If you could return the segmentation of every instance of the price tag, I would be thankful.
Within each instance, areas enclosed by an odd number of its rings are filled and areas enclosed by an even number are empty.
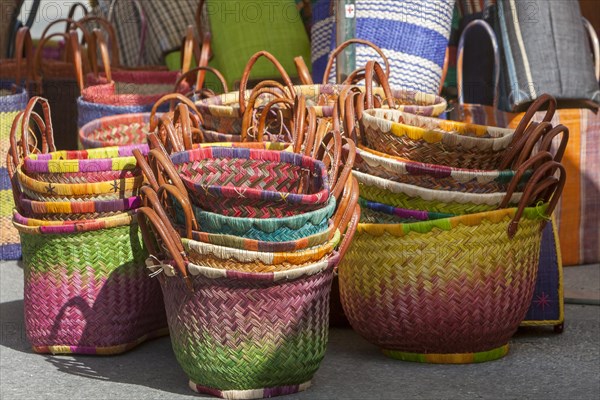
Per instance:
[[[349,4],[345,6],[345,14],[346,18],[351,19],[355,18],[355,5],[353,4]]]

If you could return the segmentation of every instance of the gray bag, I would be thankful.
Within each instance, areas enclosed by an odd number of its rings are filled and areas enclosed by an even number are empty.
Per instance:
[[[500,107],[506,111],[518,112],[523,110],[542,93],[548,93],[557,99],[561,107],[578,108],[582,107],[597,108],[600,103],[600,93],[595,77],[590,45],[582,23],[582,18],[578,2],[570,1],[546,1],[498,0],[497,5],[496,31],[503,55],[502,60]]]

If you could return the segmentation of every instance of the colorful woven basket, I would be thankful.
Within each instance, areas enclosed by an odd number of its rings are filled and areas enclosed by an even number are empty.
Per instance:
[[[107,355],[121,353],[153,337],[166,334],[166,322],[159,283],[148,277],[144,267],[144,262],[148,254],[139,235],[134,214],[130,213],[123,216],[96,220],[85,223],[72,223],[47,226],[15,214],[15,225],[21,236],[25,277],[25,326],[27,337],[36,352],[59,354],[71,353]]]
[[[290,216],[324,207],[328,202],[330,194],[328,171],[321,161],[291,153],[276,151],[267,151],[239,148],[204,148],[173,154],[171,160],[195,203],[207,210],[228,216],[243,217],[281,217]],[[309,173],[308,185],[303,192],[299,192],[302,182]]]
[[[28,95],[25,90],[21,89],[14,91],[11,83],[0,80],[0,153],[1,157],[0,162],[0,260],[13,260],[21,258],[21,250],[19,242],[19,234],[12,225],[11,221],[12,217],[13,198],[10,180],[6,162],[6,155],[9,151],[10,143],[9,137],[13,121],[21,111],[26,110]]]
[[[339,269],[340,290],[342,305],[353,328],[362,336],[383,349],[385,355],[403,360],[436,363],[464,363],[488,361],[504,356],[508,350],[508,342],[527,313],[535,285],[539,258],[542,227],[553,210],[564,187],[564,169],[561,165],[560,179],[548,176],[542,179],[537,172],[529,183],[519,207],[488,212],[407,224],[360,224],[348,254]],[[548,191],[554,192],[549,205],[525,208],[542,194],[542,202],[549,199]]]
[[[143,113],[141,114],[132,114],[116,115],[95,120],[83,126],[79,131],[79,139],[81,144],[84,149],[96,148],[114,146],[123,146],[135,144],[146,144],[146,136],[150,131],[150,121],[151,113]]]
[[[468,124],[413,115],[395,110],[379,109],[365,110],[362,115],[361,132],[369,147],[388,154],[424,163],[444,165],[459,168],[494,170],[498,169],[509,147],[522,132],[505,129]]]
[[[151,251],[156,258],[149,259],[148,266],[156,273],[160,273],[173,348],[178,362],[190,379],[189,385],[194,391],[232,399],[253,399],[293,393],[307,389],[325,353],[328,332],[329,298],[334,268],[340,260],[356,227],[357,218],[348,229],[339,253],[335,253],[329,259],[289,271],[264,273],[254,273],[217,269],[185,262],[160,218],[150,209],[142,208],[141,212],[150,219],[161,241],[168,251],[166,255]],[[177,269],[171,266],[171,256]]]

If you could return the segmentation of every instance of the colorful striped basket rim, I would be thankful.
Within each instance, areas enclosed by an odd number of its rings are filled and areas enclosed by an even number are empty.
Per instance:
[[[219,269],[188,263],[187,268],[190,274],[194,276],[201,276],[212,279],[226,278],[241,281],[253,281],[274,282],[289,281],[301,278],[306,276],[310,276],[331,270],[336,266],[339,260],[339,253],[335,252],[314,263],[303,267],[290,270],[282,271],[259,273],[261,272],[249,272]],[[170,265],[164,265],[152,268],[157,269],[162,268],[165,275],[170,276],[175,275],[175,269]],[[153,264],[153,259],[146,262],[149,266]]]
[[[374,168],[381,168],[402,175],[427,175],[438,178],[443,178],[450,177],[459,182],[464,183],[476,180],[480,183],[486,183],[494,181],[498,182],[507,183],[513,178],[516,172],[512,170],[479,170],[451,167],[442,165],[422,163],[388,155],[366,147],[359,145],[357,150],[358,162],[363,162]]]
[[[300,250],[295,252],[282,252],[278,253],[270,252],[262,252],[243,250],[195,241],[188,239],[183,239],[184,248],[199,255],[213,256],[220,259],[225,260],[232,259],[240,263],[251,263],[258,262],[270,265],[286,263],[299,264],[307,262],[307,259],[314,259],[315,255],[321,258],[332,252],[339,243],[341,239],[341,233],[337,229],[333,238],[326,243],[307,249]]]
[[[134,191],[140,188],[144,181],[144,176],[140,175],[133,178],[120,179],[108,182],[107,181],[94,183],[66,184],[44,182],[33,179],[26,175],[22,170],[21,165],[17,169],[17,175],[19,182],[23,189],[31,192],[35,192],[48,197],[101,195],[106,194],[116,194],[126,192]]]
[[[222,227],[229,227],[236,231],[247,231],[253,228],[263,232],[270,233],[274,232],[282,227],[286,227],[292,230],[297,230],[308,224],[315,226],[322,224],[324,220],[331,218],[336,208],[336,199],[332,196],[325,207],[312,211],[288,217],[278,218],[242,218],[227,216],[203,210],[196,206],[192,205],[195,216],[199,220],[207,221],[211,226]]]
[[[291,152],[293,151],[293,145],[288,143],[282,142],[215,142],[213,143],[207,143],[193,144],[199,148],[209,148],[213,147],[218,148],[240,148],[260,150],[282,151]]]
[[[359,205],[363,208],[367,208],[378,212],[403,218],[408,218],[419,221],[426,221],[438,219],[455,217],[453,214],[432,212],[421,210],[408,209],[393,207],[393,206],[381,203],[369,201],[359,197]]]
[[[517,208],[504,209],[474,214],[470,214],[448,218],[410,223],[390,224],[358,224],[357,232],[363,233],[378,237],[385,235],[390,235],[396,237],[401,237],[406,236],[413,232],[416,234],[425,234],[437,229],[448,231],[458,226],[478,226],[483,220],[487,220],[493,223],[504,223],[507,218],[513,218],[517,212]],[[522,217],[531,220],[549,220],[546,211],[549,204],[545,204],[535,207],[531,207],[525,208]]]
[[[475,148],[485,150],[501,151],[509,146],[513,138],[514,130],[452,121],[415,115],[396,110],[382,109],[370,109],[363,113],[362,123],[365,129],[369,129],[386,134],[391,134],[399,137],[406,136],[412,140],[421,140],[428,143],[441,143],[451,145],[459,144],[466,149]]]
[[[282,202],[290,204],[321,204],[328,201],[330,194],[327,170],[323,162],[298,154],[286,152],[239,148],[224,148],[208,147],[181,152],[171,155],[171,159],[176,166],[202,160],[221,158],[230,158],[268,161],[278,163],[286,163],[295,165],[311,171],[316,176],[320,178],[320,190],[314,193],[306,194],[301,194],[264,190],[252,188],[244,188],[242,194],[239,188],[228,186],[203,185],[198,184],[183,176],[182,179],[189,190],[204,193],[209,193],[215,196],[233,198],[258,199],[265,201]]]
[[[447,191],[424,188],[414,185],[392,181],[356,171],[353,171],[353,175],[357,178],[359,184],[376,187],[390,192],[396,194],[404,194],[409,197],[422,199],[428,201],[441,201],[447,203],[494,205],[499,205],[507,194],[502,192],[496,193],[473,193],[454,191]],[[521,200],[522,192],[512,194],[510,204],[516,204]]]
[[[112,130],[121,126],[128,126],[135,124],[146,125],[150,123],[150,119],[151,113],[147,112],[148,113],[127,114],[113,115],[96,119],[86,124],[79,129],[79,138],[82,144],[88,148],[93,148],[106,147],[110,142],[104,135],[105,132],[111,132]],[[156,117],[160,118],[161,114],[157,113]]]
[[[14,211],[13,218],[13,224],[20,232],[30,234],[70,234],[94,231],[130,225],[137,222],[136,211],[133,211],[110,217],[84,221],[50,221],[38,220],[24,217],[16,211]]]
[[[138,208],[142,205],[141,198],[137,196],[124,199],[101,201],[64,202],[60,201],[54,202],[46,202],[36,201],[24,198],[20,199],[19,207],[26,214],[75,214],[102,213],[120,211],[127,211]]]
[[[411,113],[437,116],[444,112],[447,107],[447,103],[445,99],[439,96],[416,91],[396,90],[392,90],[392,94],[397,101],[397,105],[399,109]],[[241,118],[242,116],[239,111],[239,92],[237,91],[207,98],[196,102],[198,109],[201,113],[207,113],[216,117],[228,117]],[[316,106],[317,116],[326,117],[332,117],[333,106],[319,106],[317,103],[321,95],[327,95],[337,96],[343,88],[348,86],[340,85],[329,84],[325,85],[299,85],[294,87],[297,94],[301,93],[306,96],[308,105]],[[384,96],[383,88],[377,87],[373,91],[374,95]],[[260,100],[267,101],[273,97],[269,95],[264,95]],[[246,98],[250,98],[251,89],[246,92]],[[363,92],[365,87],[356,86]]]
[[[219,234],[215,234],[206,232],[192,231],[192,240],[228,247],[233,247],[239,249],[261,252],[291,252],[316,246],[323,243],[333,233],[334,225],[330,223],[328,229],[310,236],[304,238],[291,241],[273,242],[251,239],[233,235]],[[186,230],[180,229],[180,233],[184,235]]]

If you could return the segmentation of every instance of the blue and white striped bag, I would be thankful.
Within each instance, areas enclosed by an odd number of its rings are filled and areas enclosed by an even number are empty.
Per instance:
[[[429,93],[438,93],[442,76],[445,54],[450,33],[455,0],[356,0],[355,10],[356,26],[356,38],[364,39],[372,42],[381,48],[389,59],[391,67],[390,84],[394,89],[414,90]],[[333,0],[317,0],[313,5],[312,46],[311,44],[314,82],[321,82],[330,52],[335,48],[336,39]],[[374,50],[364,45],[356,48],[356,66],[364,66],[369,59],[379,58]],[[335,71],[331,72],[330,79],[335,77]]]

